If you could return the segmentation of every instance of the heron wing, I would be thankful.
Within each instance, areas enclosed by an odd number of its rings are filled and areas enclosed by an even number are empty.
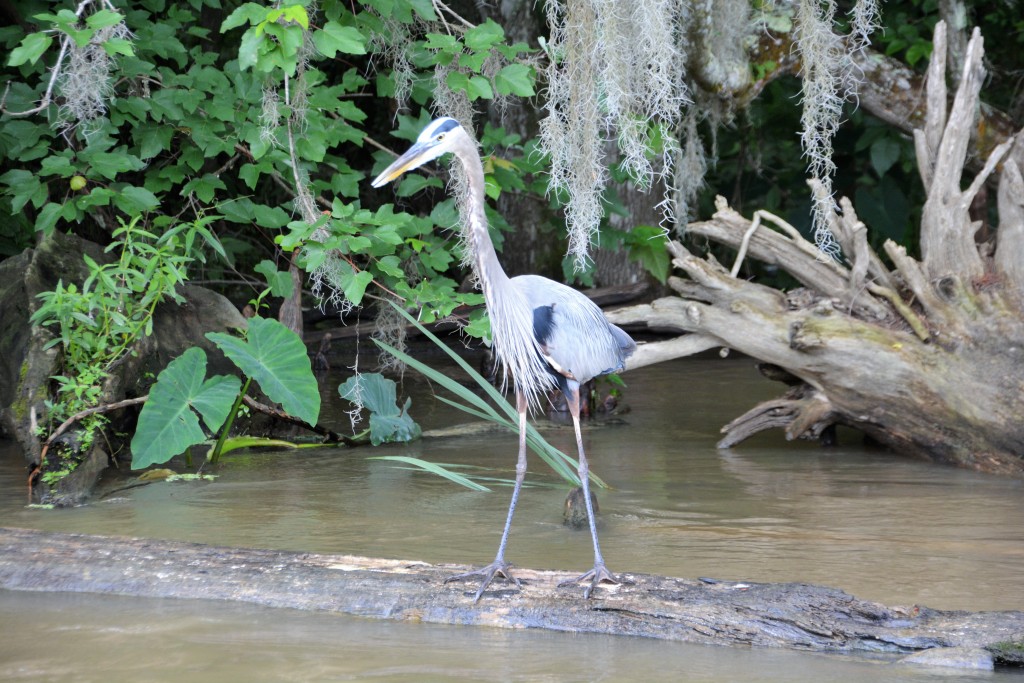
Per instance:
[[[625,360],[635,351],[635,343],[624,331],[608,322],[599,307],[577,290],[540,276],[524,275],[511,279],[513,284],[529,302],[534,312],[534,334],[545,359],[556,372],[582,383],[596,376],[622,370]]]

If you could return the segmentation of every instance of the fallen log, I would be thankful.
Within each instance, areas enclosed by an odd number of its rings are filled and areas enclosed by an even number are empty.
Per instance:
[[[938,22],[924,97],[928,110],[914,136],[920,175],[927,193],[919,233],[920,259],[890,240],[879,255],[868,242],[868,230],[847,198],[841,198],[828,226],[843,253],[842,263],[825,257],[791,225],[765,211],[756,211],[750,221],[718,198],[713,218],[687,226],[698,247],[705,239],[737,252],[731,270],[710,254],[702,256],[679,242],[668,243],[673,265],[682,275],[667,279],[676,295],[607,313],[616,325],[641,325],[690,333],[691,344],[660,344],[631,359],[626,368],[716,346],[733,349],[781,370],[804,388],[788,387],[784,396],[755,407],[723,428],[722,447],[732,446],[760,430],[784,428],[787,438],[819,438],[840,425],[853,428],[897,454],[1024,478],[1024,372],[1024,178],[1010,148],[1023,133],[995,145],[973,178],[964,177],[965,164],[978,126],[979,92],[985,77],[982,36],[974,30],[954,96],[950,99],[945,77],[946,28]],[[999,223],[994,240],[977,237],[980,225],[970,211],[973,200],[998,170]],[[739,276],[744,258],[756,260],[791,275],[801,286],[783,291]],[[817,202],[832,202],[821,182],[810,183]]]
[[[798,583],[766,584],[677,578],[627,573],[623,585],[600,587],[589,601],[582,598],[582,588],[557,586],[573,575],[567,572],[516,569],[524,588],[499,587],[487,591],[477,605],[471,601],[475,585],[443,582],[444,578],[468,568],[455,565],[258,549],[218,547],[185,542],[69,534],[0,527],[0,588],[11,590],[85,592],[145,597],[229,600],[273,607],[335,612],[393,620],[639,636],[704,644],[778,647],[817,652],[909,654],[936,647],[995,648],[995,644],[1024,639],[1024,612],[944,612],[921,607],[890,607],[857,599],[837,589]]]

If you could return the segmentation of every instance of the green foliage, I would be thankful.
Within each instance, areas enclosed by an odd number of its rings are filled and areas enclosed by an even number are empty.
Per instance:
[[[509,430],[518,433],[518,412],[493,386],[458,355],[404,310],[396,307],[399,313],[459,365],[462,370],[473,380],[486,398],[465,387],[455,380],[398,350],[377,340],[374,342],[387,352],[456,396],[462,403],[439,396],[439,399],[471,415],[503,426]],[[536,453],[560,476],[572,485],[579,485],[579,479],[576,473],[577,462],[547,442],[534,426],[527,423],[527,444]],[[595,475],[591,473],[591,479],[600,486],[606,485]]]
[[[188,349],[161,372],[141,413],[132,443],[132,468],[136,469],[165,462],[192,446],[206,441],[206,435],[199,422],[200,416],[208,432],[221,432],[211,451],[209,461],[215,463],[222,452],[253,443],[245,441],[226,446],[230,426],[253,379],[271,399],[282,404],[285,410],[313,425],[319,417],[320,401],[318,388],[304,345],[296,334],[277,321],[256,316],[250,319],[244,340],[220,332],[207,335],[248,377],[243,386],[237,377],[221,375],[206,378],[206,353],[198,347]]]
[[[320,395],[305,346],[297,335],[277,320],[258,317],[249,318],[247,331],[244,339],[221,333],[209,333],[205,335],[248,377],[256,381],[270,399],[282,405],[285,411],[311,424],[316,424],[320,409]]]
[[[431,3],[420,0],[366,0],[361,3],[326,0],[313,12],[307,2],[276,5],[199,0],[179,4],[150,0],[113,13],[95,2],[54,8],[48,14],[35,14],[30,0],[15,0],[32,28],[0,31],[0,39],[10,52],[5,79],[13,83],[5,104],[10,111],[30,110],[43,98],[62,36],[85,49],[95,45],[110,56],[105,80],[88,81],[106,96],[88,120],[75,121],[61,136],[50,124],[72,81],[57,79],[52,106],[34,117],[5,120],[0,131],[0,210],[15,217],[0,230],[0,253],[12,253],[32,242],[32,233],[75,228],[101,241],[116,211],[142,216],[148,230],[165,230],[179,216],[218,214],[213,231],[251,245],[230,253],[252,259],[237,268],[280,257],[266,249],[274,239],[287,250],[301,248],[306,269],[331,266],[328,285],[354,304],[361,304],[368,290],[379,289],[410,299],[434,317],[446,316],[459,305],[480,303],[479,295],[459,292],[457,240],[443,233],[455,225],[451,203],[421,217],[377,204],[387,195],[371,193],[372,208],[364,208],[359,194],[371,172],[388,159],[363,147],[370,129],[391,129],[390,98],[396,79],[412,79],[415,104],[429,103],[435,68],[444,67],[454,88],[476,97],[534,94],[534,67],[519,59],[529,51],[524,44],[508,45],[500,26],[488,21],[465,33],[448,36]],[[333,209],[316,222],[297,219],[295,165],[311,193]],[[370,52],[404,52],[413,71],[396,75],[369,62]],[[406,130],[425,122],[425,110],[419,117],[401,116],[399,125]],[[436,178],[418,187],[407,183],[401,196],[442,183]],[[273,278],[274,297],[283,294],[284,280]],[[333,265],[334,254],[342,254],[349,268]],[[112,30],[124,25],[124,37],[112,37]],[[440,49],[434,35],[452,39]]]
[[[483,491],[490,491],[487,487],[453,470],[454,465],[433,463],[422,459],[408,456],[379,456],[372,459],[386,460],[404,463],[436,475],[472,490]]]
[[[31,323],[53,329],[55,336],[43,348],[61,345],[63,372],[53,378],[56,383],[56,400],[50,403],[51,419],[60,420],[100,403],[110,368],[126,354],[139,339],[152,333],[154,309],[165,299],[182,300],[175,288],[186,280],[187,267],[196,257],[197,240],[212,244],[217,243],[202,221],[176,227],[159,237],[141,228],[137,217],[113,231],[114,240],[105,251],[115,259],[101,264],[83,253],[89,274],[80,287],[59,281],[54,291],[39,294],[41,303],[31,318]],[[105,421],[101,416],[91,416],[82,422],[84,448]],[[52,472],[47,482],[62,476]]]
[[[659,227],[653,226],[639,225],[623,236],[624,242],[629,249],[631,257],[641,263],[647,271],[662,283],[666,282],[670,268],[670,257],[666,247],[668,236],[665,230]]]
[[[370,438],[373,445],[392,442],[407,442],[417,439],[421,434],[421,429],[409,415],[408,410],[411,405],[411,398],[407,398],[402,407],[397,406],[396,383],[378,373],[359,373],[348,378],[338,389],[341,397],[353,403],[359,408],[364,408],[370,412]]]
[[[233,401],[242,385],[238,377],[221,375],[206,378],[207,355],[201,348],[194,347],[187,350],[174,360],[159,374],[140,415],[136,431],[131,443],[133,470],[165,462],[170,458],[207,439],[196,414],[201,417],[208,431],[215,432],[224,424]]]

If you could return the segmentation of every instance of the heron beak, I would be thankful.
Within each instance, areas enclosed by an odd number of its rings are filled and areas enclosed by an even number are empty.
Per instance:
[[[371,183],[374,188],[379,188],[397,178],[406,172],[414,169],[433,158],[425,155],[434,144],[428,143],[416,143],[411,148],[392,163],[378,176]]]

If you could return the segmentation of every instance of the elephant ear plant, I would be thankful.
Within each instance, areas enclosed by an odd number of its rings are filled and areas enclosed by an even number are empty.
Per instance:
[[[320,397],[317,383],[304,345],[296,334],[276,320],[252,317],[242,338],[223,333],[210,333],[206,335],[244,374],[244,383],[235,376],[221,374],[206,379],[207,354],[199,347],[190,348],[169,364],[159,375],[140,416],[132,444],[132,468],[137,469],[164,462],[193,446],[208,440],[200,424],[200,417],[208,432],[220,434],[209,451],[208,461],[214,465],[226,448],[231,425],[253,380],[270,399],[280,404],[286,412],[312,425],[316,425],[320,410]]]

